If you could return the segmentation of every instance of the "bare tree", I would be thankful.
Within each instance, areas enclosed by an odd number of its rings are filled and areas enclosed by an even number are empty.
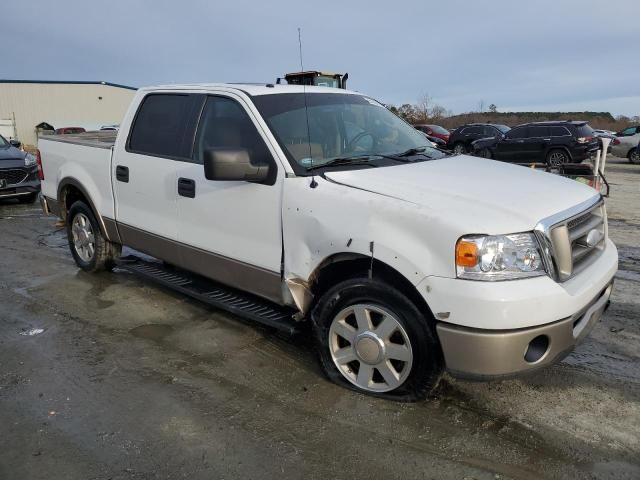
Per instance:
[[[491,113],[497,113],[497,107],[494,103],[490,104],[488,108]]]
[[[485,109],[485,102],[482,98],[478,103],[478,111],[479,113],[483,113]]]
[[[431,116],[432,97],[428,93],[424,93],[420,98],[417,105],[415,107],[416,121],[420,122],[424,122],[428,121]]]

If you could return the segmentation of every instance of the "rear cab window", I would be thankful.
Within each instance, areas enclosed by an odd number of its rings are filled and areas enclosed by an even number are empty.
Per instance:
[[[127,144],[127,151],[136,153],[173,159],[191,160],[191,156],[196,126],[204,97],[198,94],[162,93],[151,93],[144,98],[136,114]]]

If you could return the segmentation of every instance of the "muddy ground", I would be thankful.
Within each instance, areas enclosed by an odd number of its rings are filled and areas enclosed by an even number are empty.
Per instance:
[[[68,251],[66,239],[53,218],[41,216],[37,205],[0,204],[0,479],[213,479],[252,478],[421,479],[640,478],[640,167],[614,157],[607,168],[613,194],[609,200],[610,235],[620,248],[620,267],[610,309],[586,341],[561,363],[525,378],[478,384],[446,377],[431,401],[403,404],[374,399],[339,388],[323,378],[306,339],[290,338],[248,323],[122,272],[92,275],[78,271]]]

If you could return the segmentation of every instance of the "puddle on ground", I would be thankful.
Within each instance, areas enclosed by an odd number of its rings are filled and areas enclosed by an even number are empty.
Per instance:
[[[169,325],[159,324],[144,324],[146,325],[141,325],[130,330],[130,333],[137,337],[155,341],[161,341],[173,332],[173,327]]]

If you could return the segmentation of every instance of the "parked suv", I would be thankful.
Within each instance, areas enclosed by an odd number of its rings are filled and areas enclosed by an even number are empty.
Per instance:
[[[483,157],[518,163],[528,163],[535,162],[546,163],[550,165],[560,165],[568,163],[579,163],[588,158],[600,148],[600,141],[586,121],[551,121],[525,124],[512,128],[503,138],[495,139],[485,139],[474,142],[473,149],[475,154]]]
[[[461,154],[467,153],[472,151],[471,143],[476,140],[483,138],[494,138],[498,139],[503,137],[511,128],[505,125],[475,123],[473,124],[467,124],[457,128],[450,136],[448,142],[448,148],[452,149],[454,153]]]

